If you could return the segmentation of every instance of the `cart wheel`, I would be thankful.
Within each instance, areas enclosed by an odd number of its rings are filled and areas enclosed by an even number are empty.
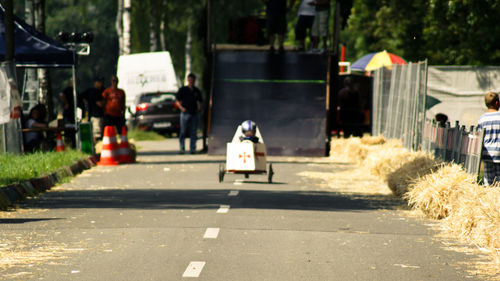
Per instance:
[[[219,182],[222,182],[224,179],[225,171],[225,169],[224,165],[220,164],[219,167],[218,176]]]
[[[245,173],[247,174],[244,174],[245,178],[248,179],[249,178],[249,174]]]
[[[273,168],[272,167],[272,163],[269,164],[268,179],[268,183],[272,183],[272,178],[274,174]]]

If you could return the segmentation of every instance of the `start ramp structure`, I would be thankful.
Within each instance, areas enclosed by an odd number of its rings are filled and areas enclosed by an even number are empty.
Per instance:
[[[244,120],[253,120],[266,138],[267,155],[302,156],[323,156],[327,154],[327,94],[328,54],[308,54],[301,52],[286,52],[282,54],[272,54],[266,51],[230,50],[216,50],[213,59],[214,65],[210,109],[208,154],[226,154],[226,145],[232,138],[234,128]]]

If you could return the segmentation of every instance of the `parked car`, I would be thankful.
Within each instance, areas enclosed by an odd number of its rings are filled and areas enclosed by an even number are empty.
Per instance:
[[[135,107],[134,124],[136,128],[143,130],[151,130],[160,133],[170,133],[174,132],[178,133],[180,128],[180,111],[175,103],[175,93],[167,92],[156,92],[154,93],[142,93],[136,97]]]

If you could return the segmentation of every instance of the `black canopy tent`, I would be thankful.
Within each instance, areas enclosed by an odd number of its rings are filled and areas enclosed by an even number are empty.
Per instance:
[[[76,55],[74,51],[67,48],[59,42],[37,31],[34,27],[29,25],[18,17],[14,16],[14,58],[16,67],[27,68],[72,68],[74,111],[76,112],[76,69],[75,65],[76,61]],[[5,8],[0,4],[0,61],[5,61],[6,44],[5,39]],[[76,134],[78,148],[79,142],[78,134]],[[76,113],[74,124],[77,124]]]
[[[14,15],[14,33],[15,55],[15,62],[17,67],[50,68],[70,68],[74,66],[75,62],[74,52],[65,47],[60,43],[53,39],[47,36],[42,34],[19,18]],[[0,4],[0,61],[5,61],[5,26],[4,22],[5,12],[4,8]]]

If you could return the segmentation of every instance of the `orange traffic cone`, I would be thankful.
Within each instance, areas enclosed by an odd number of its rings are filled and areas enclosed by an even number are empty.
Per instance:
[[[130,149],[127,137],[127,133],[125,125],[124,127],[123,125],[121,135],[121,139],[119,151],[119,162],[122,163],[132,163],[134,162],[130,155]]]
[[[100,160],[97,164],[103,166],[113,166],[119,164],[117,152],[118,152],[118,145],[116,141],[116,130],[114,126],[106,126],[104,129],[103,141]]]
[[[61,137],[61,135],[58,131],[57,135],[56,152],[64,152],[65,149],[64,144]]]

